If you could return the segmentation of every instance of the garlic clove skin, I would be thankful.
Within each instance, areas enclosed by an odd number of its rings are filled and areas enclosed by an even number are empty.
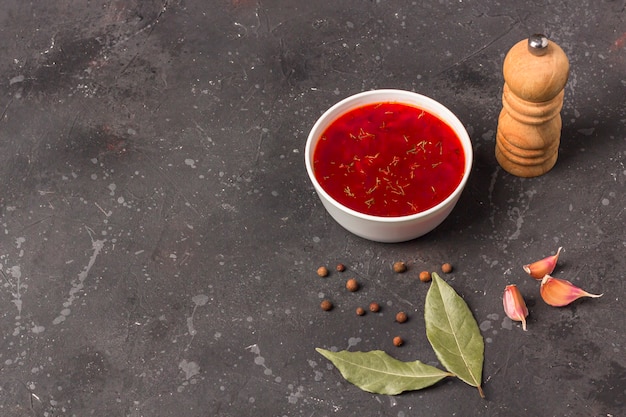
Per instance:
[[[504,291],[503,298],[503,305],[506,315],[512,320],[521,322],[523,330],[527,331],[526,318],[528,315],[528,310],[524,300],[516,285],[507,285]]]
[[[556,266],[562,247],[559,247],[557,252],[555,255],[549,256],[541,260],[523,266],[524,271],[525,271],[532,277],[540,281],[545,275],[551,274],[554,270]]]
[[[569,281],[552,277],[549,275],[545,275],[541,282],[540,293],[543,300],[549,305],[557,307],[565,306],[580,298],[585,297],[597,298],[602,296],[604,294],[592,294],[576,286]]]

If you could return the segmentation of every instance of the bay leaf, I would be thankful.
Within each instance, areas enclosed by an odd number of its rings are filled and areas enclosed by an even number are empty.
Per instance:
[[[346,380],[365,391],[377,394],[396,395],[405,391],[418,390],[432,385],[444,378],[453,375],[437,368],[423,363],[419,361],[405,362],[395,359],[380,349],[366,352],[352,351],[343,351],[335,352],[319,348],[315,350],[332,362]]]
[[[484,357],[484,342],[477,323],[471,311],[463,299],[436,273],[432,273],[432,282],[425,300],[425,321],[427,337],[442,365],[449,371],[468,384],[477,388],[481,397],[484,398],[484,393],[481,386]]]

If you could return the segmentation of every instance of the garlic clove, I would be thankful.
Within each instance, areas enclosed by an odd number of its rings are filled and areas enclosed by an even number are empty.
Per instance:
[[[552,306],[558,307],[565,306],[578,299],[584,297],[598,298],[604,294],[592,294],[576,286],[569,281],[552,277],[549,275],[545,275],[541,282],[540,292],[541,296],[546,303]]]
[[[516,285],[507,285],[503,295],[503,305],[506,315],[512,320],[517,321],[521,321],[523,330],[526,331],[526,318],[528,315],[528,310],[524,300]]]
[[[557,252],[555,255],[549,256],[541,260],[523,266],[524,271],[526,271],[529,275],[538,280],[540,280],[546,275],[551,274],[554,270],[556,266],[560,252],[563,247],[559,247]]]

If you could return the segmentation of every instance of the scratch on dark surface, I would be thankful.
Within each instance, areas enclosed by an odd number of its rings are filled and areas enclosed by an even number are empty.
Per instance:
[[[192,120],[195,125],[196,129],[199,133],[201,137],[202,137],[207,140],[200,140],[201,145],[206,149],[209,149],[209,145],[213,145],[213,141],[211,138],[203,128],[198,124],[196,120],[192,119]]]
[[[255,159],[255,163],[258,163],[261,151],[261,149],[264,139],[264,133],[265,133],[262,129],[259,136],[258,144],[257,142],[257,147]]]
[[[167,10],[170,4],[170,0],[165,0],[162,4],[161,9],[155,18],[145,26],[128,37],[129,38],[124,39],[124,42],[128,41],[128,40],[137,35],[145,31],[148,31],[148,36],[150,36],[156,26]]]
[[[506,359],[504,363],[498,367],[486,378],[485,383],[485,384],[489,382],[492,378],[499,374],[501,370],[502,372],[502,376],[505,377],[507,373],[507,369],[509,368],[509,364],[511,357],[511,352],[512,346],[513,345],[509,344],[507,351]]]
[[[117,46],[127,42],[134,37],[142,33],[147,31],[148,38],[152,33],[162,17],[168,9],[170,2],[169,0],[165,0],[162,5],[161,9],[155,18],[145,26],[116,44],[113,46]],[[135,60],[139,54],[138,53],[133,55],[126,65],[121,69],[120,74],[124,74],[126,71]]]
[[[71,138],[72,133],[75,127],[77,121],[80,114],[80,112],[77,112],[68,131],[67,135],[67,139],[70,140]]]
[[[504,37],[515,28],[519,24],[515,23],[510,25],[506,30],[493,38],[485,44],[464,57],[457,61],[435,74],[435,76],[438,76],[463,63],[471,59],[482,52],[487,49],[492,45]]]
[[[13,102],[13,97],[11,97],[11,98],[7,104],[4,108],[2,113],[0,116],[0,120],[4,119],[5,116],[9,108]]]
[[[30,223],[26,225],[22,228],[20,232],[23,232],[35,226],[52,218],[53,216],[54,215],[49,215],[45,217]]]
[[[164,15],[168,8],[170,4],[170,2],[169,0],[165,0],[163,3],[161,10],[157,16],[154,20],[152,28],[153,27],[158,23],[160,18]]]
[[[122,69],[120,72],[120,74],[124,74],[126,71],[135,60],[138,55],[139,54],[134,54],[130,60],[128,62]]]

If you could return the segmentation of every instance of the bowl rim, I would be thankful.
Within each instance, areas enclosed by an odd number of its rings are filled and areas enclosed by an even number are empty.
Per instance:
[[[465,127],[455,114],[444,105],[429,97],[416,92],[398,89],[375,89],[351,95],[339,101],[325,111],[317,120],[309,132],[305,147],[305,163],[308,175],[313,184],[316,191],[322,195],[324,199],[340,210],[360,219],[385,223],[394,223],[410,221],[430,217],[459,198],[468,180],[473,163],[473,151],[471,139]],[[332,121],[355,108],[357,106],[348,106],[341,112],[334,115],[337,110],[353,102],[364,98],[369,100],[358,105],[361,106],[378,102],[388,102],[401,103],[420,108],[421,102],[428,108],[423,108],[451,127],[460,139],[466,157],[463,175],[460,182],[450,195],[438,204],[426,210],[403,216],[379,216],[363,213],[345,206],[336,200],[326,192],[315,176],[312,164],[313,150],[313,143],[322,132],[320,126],[326,123],[330,124]],[[369,98],[381,95],[387,96],[392,95],[398,99],[389,99],[373,100]],[[413,98],[413,102],[401,99],[409,96]],[[333,114],[331,122],[326,121]],[[436,111],[430,110],[435,107]]]

